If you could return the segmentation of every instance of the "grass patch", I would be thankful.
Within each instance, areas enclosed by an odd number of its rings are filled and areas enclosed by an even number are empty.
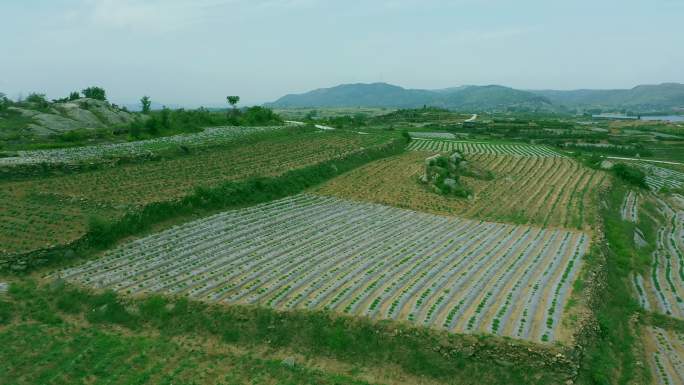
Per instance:
[[[231,344],[246,349],[264,345],[272,349],[284,349],[309,357],[326,357],[353,365],[401,367],[407,373],[453,384],[554,384],[565,376],[558,364],[543,366],[545,361],[536,351],[527,349],[533,344],[520,343],[519,354],[529,354],[528,358],[506,363],[496,359],[496,352],[516,344],[504,340],[473,336],[462,336],[432,331],[424,328],[412,328],[389,322],[377,323],[362,319],[339,317],[323,312],[278,312],[268,309],[237,306],[214,306],[188,300],[153,297],[142,299],[125,299],[112,293],[99,294],[59,284],[39,288],[32,280],[25,279],[12,285],[9,300],[14,304],[13,315],[25,321],[0,333],[0,361],[17,376],[27,376],[37,384],[58,373],[83,378],[89,375],[99,375],[95,368],[121,349],[130,360],[132,351],[143,352],[150,360],[126,372],[133,377],[142,375],[164,356],[176,357],[166,342],[173,338],[202,337],[223,344]],[[262,361],[257,366],[259,370],[284,376],[302,375],[301,383],[320,383],[303,381],[321,374],[296,368],[283,368],[277,363]],[[146,331],[156,336],[154,340],[114,336],[105,333],[112,325],[133,331]],[[59,329],[38,313],[39,307],[54,318],[67,320]],[[68,320],[75,317],[85,319],[91,326],[82,326],[82,330],[72,330]],[[81,367],[77,373],[71,373],[69,363],[80,362],[84,350],[90,363]],[[44,365],[49,356],[58,357],[54,365]],[[67,316],[61,309],[64,303],[70,303]],[[202,358],[199,367],[205,367],[208,358]],[[340,378],[341,383],[355,383],[347,378]],[[51,335],[58,330],[62,333],[59,339]],[[169,368],[154,375],[169,374]],[[465,346],[472,351],[468,354],[462,353]],[[29,354],[37,359],[27,361]],[[252,366],[239,364],[243,368]],[[5,343],[13,340],[22,342]]]
[[[264,359],[247,354],[220,352],[214,353],[195,350],[163,338],[128,336],[91,328],[68,327],[60,329],[38,324],[15,325],[0,333],[0,362],[3,369],[0,373],[0,382],[7,384],[73,384],[80,383],[103,384],[196,384],[211,383],[232,384],[261,383],[290,385],[299,384],[349,384],[360,385],[368,383],[345,375],[329,373],[301,366],[287,366],[276,360]]]
[[[602,207],[601,212],[604,222],[604,228],[607,247],[601,247],[605,258],[606,287],[599,292],[598,307],[595,309],[599,330],[592,344],[585,353],[582,365],[581,379],[587,384],[628,384],[634,381],[645,383],[649,381],[638,368],[636,364],[639,358],[635,356],[635,346],[638,342],[638,337],[634,333],[630,320],[639,310],[638,304],[632,297],[628,281],[630,272],[641,265],[640,258],[635,249],[633,235],[634,225],[621,219],[620,208],[627,189],[624,183],[615,181],[609,191],[602,197],[607,205]],[[597,263],[598,259],[588,259],[588,263]]]

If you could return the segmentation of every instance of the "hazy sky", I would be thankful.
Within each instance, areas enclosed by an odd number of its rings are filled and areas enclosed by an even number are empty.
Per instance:
[[[384,81],[410,88],[439,88],[468,84],[500,84],[520,88],[628,88],[641,83],[684,82],[684,1],[680,0],[393,0],[186,0],[0,0],[0,91],[12,96],[37,90],[54,99],[89,85],[102,85],[113,102],[135,102],[146,93],[156,102],[191,106],[223,104],[226,94],[239,94],[245,103],[259,103],[273,100],[280,96],[343,83]]]

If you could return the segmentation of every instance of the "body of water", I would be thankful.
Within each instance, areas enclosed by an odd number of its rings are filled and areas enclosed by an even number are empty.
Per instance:
[[[684,115],[655,115],[651,116],[641,116],[640,119],[646,121],[657,121],[680,122],[684,122]],[[592,117],[596,119],[603,119],[626,120],[636,120],[639,118],[636,116],[625,115],[619,114],[609,114],[605,114],[593,115]]]
[[[663,115],[661,116],[643,116],[642,115],[641,120],[652,121],[659,121],[680,122],[684,122],[684,115]]]

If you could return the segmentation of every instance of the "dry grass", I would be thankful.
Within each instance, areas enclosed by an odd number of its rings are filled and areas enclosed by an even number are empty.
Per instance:
[[[444,197],[429,191],[417,181],[423,170],[424,153],[411,152],[393,157],[376,161],[337,178],[313,190],[315,193],[384,204],[443,215],[455,215],[484,220],[577,229],[590,230],[596,213],[595,198],[598,188],[606,182],[605,173],[585,168],[573,160],[564,158],[534,158],[486,155],[474,155],[467,157],[471,162],[494,173],[496,178],[489,182],[466,177],[462,180],[475,192],[472,200]]]

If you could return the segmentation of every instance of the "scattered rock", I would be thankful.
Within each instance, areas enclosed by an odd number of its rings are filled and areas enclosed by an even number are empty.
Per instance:
[[[0,295],[3,295],[7,293],[9,289],[9,284],[5,282],[0,282]]]
[[[295,366],[295,361],[294,357],[287,357],[281,362],[283,366],[291,367],[291,368]]]
[[[128,305],[124,307],[127,313],[134,315],[138,315],[140,314],[140,310],[138,306],[132,305]]]
[[[613,162],[608,160],[605,160],[600,163],[600,168],[604,170],[609,170],[613,168],[614,164]]]
[[[505,360],[499,359],[498,358],[495,362],[499,365],[505,367],[510,367],[514,365],[513,363]]]
[[[451,188],[456,188],[458,184],[458,182],[453,178],[445,178],[443,184]]]

